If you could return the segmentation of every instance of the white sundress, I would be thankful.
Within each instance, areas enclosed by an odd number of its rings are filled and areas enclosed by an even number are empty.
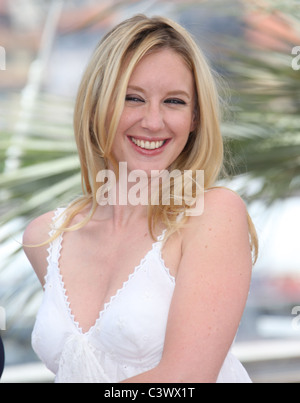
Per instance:
[[[32,345],[34,350],[47,367],[54,373],[56,383],[116,383],[154,368],[159,364],[162,355],[169,309],[175,285],[175,279],[166,267],[161,255],[161,250],[163,235],[153,244],[152,248],[146,255],[127,280],[100,313],[94,326],[84,333],[75,320],[70,308],[59,266],[59,261],[62,250],[63,234],[50,244],[48,251],[48,267],[45,283],[43,298],[32,334]],[[229,351],[216,382],[221,383],[250,383],[251,381],[245,369],[235,356]],[[63,213],[64,209],[56,209],[54,220]],[[49,234],[53,235],[55,228]]]

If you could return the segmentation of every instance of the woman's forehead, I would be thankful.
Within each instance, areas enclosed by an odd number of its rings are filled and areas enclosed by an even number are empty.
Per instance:
[[[129,80],[129,86],[138,86],[142,83],[148,83],[155,84],[155,83],[166,86],[172,86],[176,83],[177,90],[183,92],[194,88],[194,78],[192,72],[183,59],[182,56],[173,50],[169,49],[164,49],[159,51],[146,54],[136,65],[133,70]]]

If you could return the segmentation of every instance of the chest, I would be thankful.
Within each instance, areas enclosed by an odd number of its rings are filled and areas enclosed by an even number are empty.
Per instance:
[[[152,368],[159,362],[162,352],[169,309],[175,284],[175,280],[162,264],[155,253],[150,253],[143,263],[133,274],[123,287],[99,315],[93,326],[84,328],[84,322],[79,322],[72,315],[67,305],[62,291],[60,278],[57,274],[56,264],[50,265],[43,302],[38,315],[32,338],[34,349],[50,369],[56,373],[63,369],[63,374],[69,375],[74,373],[74,364],[80,382],[92,373],[97,382],[101,381],[103,371],[97,372],[98,363],[94,368],[95,358],[105,370],[105,374],[111,376],[110,382],[116,382]],[[86,355],[86,341],[91,347],[92,355]],[[78,326],[82,328],[84,335],[77,331]],[[81,358],[77,369],[75,360]],[[123,373],[124,368],[133,372]],[[106,377],[102,382],[108,382]],[[86,372],[87,367],[92,370]],[[82,357],[78,355],[82,351]]]
[[[145,231],[130,231],[127,236],[112,237],[93,232],[85,233],[79,231],[64,234],[61,255],[59,263],[59,268],[65,293],[73,315],[84,332],[88,331],[94,324],[106,305],[114,298],[127,282],[130,277],[143,263],[155,247],[155,252],[161,259],[164,265],[170,269],[170,274],[175,276],[180,259],[178,241],[168,242],[163,250],[160,249],[161,245],[155,244],[152,239]]]

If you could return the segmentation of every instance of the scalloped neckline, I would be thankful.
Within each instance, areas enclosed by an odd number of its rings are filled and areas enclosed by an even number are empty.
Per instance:
[[[84,331],[79,322],[75,320],[75,313],[72,312],[71,303],[67,294],[67,290],[61,272],[59,264],[62,246],[63,234],[60,235],[58,239],[59,245],[56,268],[59,280],[65,303],[65,305],[68,315],[76,330],[82,335],[88,336],[93,332],[100,322],[103,316],[107,311],[110,307],[115,299],[125,290],[127,286],[144,265],[149,255],[158,249],[159,258],[164,270],[173,284],[175,283],[175,277],[171,275],[170,270],[166,267],[161,251],[161,243],[167,230],[164,230],[161,236],[159,236],[157,241],[152,244],[152,247],[141,260],[140,262],[128,276],[127,280],[123,282],[122,286],[117,290],[115,294],[111,296],[108,302],[104,303],[103,307],[100,311],[98,316],[94,324],[86,331]]]

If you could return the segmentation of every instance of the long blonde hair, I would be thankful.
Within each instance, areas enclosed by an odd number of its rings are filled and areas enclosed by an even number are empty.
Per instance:
[[[165,48],[172,49],[180,55],[193,74],[195,82],[196,98],[195,113],[197,125],[191,134],[183,151],[168,170],[189,170],[195,173],[198,170],[205,170],[205,190],[213,187],[223,167],[223,143],[220,127],[220,101],[214,75],[203,54],[189,33],[181,26],[170,19],[159,17],[149,18],[143,15],[138,15],[123,22],[117,26],[102,39],[95,51],[83,77],[78,93],[74,114],[74,130],[81,166],[83,195],[68,206],[65,212],[66,220],[57,233],[79,229],[91,219],[97,207],[96,192],[102,184],[96,181],[97,173],[112,164],[115,168],[117,164],[112,154],[112,146],[123,109],[129,80],[135,67],[146,54]],[[155,225],[162,223],[167,227],[168,236],[178,229],[186,220],[177,221],[178,213],[189,207],[173,205],[149,205],[148,212],[149,229],[153,237]],[[82,222],[75,226],[69,227],[73,218],[89,205],[91,211]],[[255,256],[257,249],[257,240],[254,227],[249,216],[249,229],[251,241]]]

